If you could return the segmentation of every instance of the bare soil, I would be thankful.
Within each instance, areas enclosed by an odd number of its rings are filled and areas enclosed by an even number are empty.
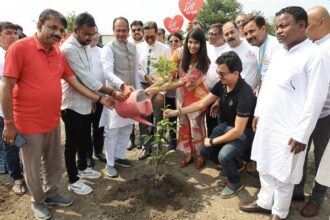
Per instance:
[[[150,219],[163,220],[196,219],[215,220],[221,219],[228,220],[237,220],[244,219],[259,220],[268,219],[268,215],[258,214],[249,214],[240,212],[237,205],[241,201],[251,201],[256,198],[260,184],[257,176],[242,172],[241,177],[242,182],[245,186],[239,195],[225,200],[220,198],[220,192],[226,183],[223,177],[219,177],[219,173],[212,162],[208,162],[203,170],[197,170],[191,165],[182,169],[178,164],[183,157],[180,152],[176,153],[166,166],[160,168],[161,175],[157,177],[157,183],[154,189],[152,183],[154,170],[143,162],[137,160],[140,150],[135,149],[127,153],[127,157],[135,164],[132,168],[117,168],[121,177],[113,179],[106,176],[104,164],[97,160],[95,169],[100,171],[104,174],[99,180],[85,181],[95,189],[92,194],[85,196],[79,196],[67,191],[67,178],[63,163],[63,175],[60,187],[60,193],[74,197],[74,204],[70,207],[52,207],[53,219],[103,219],[138,220]],[[12,181],[8,175],[0,175],[0,220],[34,219],[30,206],[29,192],[22,196],[17,196],[11,191]],[[318,216],[309,220],[328,220],[330,215],[330,194],[328,193]],[[293,202],[290,211],[289,220],[300,220],[305,219],[298,214],[305,202]],[[309,160],[309,175],[304,192],[311,192],[314,169],[313,171],[314,162]],[[312,152],[309,157],[312,158]]]

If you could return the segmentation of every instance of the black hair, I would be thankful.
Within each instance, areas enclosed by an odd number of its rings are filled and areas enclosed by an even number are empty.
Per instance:
[[[254,16],[250,18],[243,24],[243,27],[247,25],[249,23],[253,21],[254,23],[255,21],[255,23],[259,29],[263,26],[266,26],[266,21],[264,17],[260,16]]]
[[[135,20],[131,22],[130,27],[131,28],[133,27],[131,26],[138,25],[142,27],[143,27],[143,22],[139,20]]]
[[[179,33],[173,33],[169,35],[168,36],[167,40],[169,41],[171,37],[171,36],[175,36],[176,37],[181,41],[183,40],[183,38],[181,34]]]
[[[149,21],[145,23],[143,27],[143,30],[149,30],[154,29],[157,34],[158,30],[157,23],[153,21]]]
[[[291,6],[284,8],[280,10],[280,11],[275,14],[276,16],[277,17],[285,13],[290,14],[293,16],[296,22],[296,23],[300,21],[304,21],[305,23],[305,27],[307,27],[308,21],[308,17],[307,13],[302,7],[296,6]]]
[[[75,17],[74,22],[74,28],[80,28],[84,26],[85,25],[89,27],[96,27],[96,24],[93,16],[87,12],[84,12],[80,14]]]
[[[222,26],[224,26],[220,23],[215,23],[211,25],[210,28],[210,29],[213,28],[217,28],[218,30],[218,32],[221,36],[223,33]]]
[[[125,22],[127,25],[127,29],[129,29],[129,24],[128,20],[124,17],[118,17],[114,19],[113,22],[113,30],[115,26],[115,22],[118,20],[121,20]]]
[[[18,26],[10,22],[4,21],[5,22],[0,22],[0,34],[4,29],[8,29],[8,28],[17,30],[18,28],[16,27]]]
[[[237,53],[233,51],[229,51],[224,53],[216,59],[216,64],[219,65],[226,64],[230,72],[238,71],[240,74],[242,70],[242,62]]]
[[[61,23],[64,27],[65,29],[67,26],[67,21],[65,17],[60,13],[59,12],[52,9],[45,9],[39,16],[39,17],[38,21],[42,24],[44,24],[46,20],[48,20],[52,18],[52,17],[56,17],[59,18]]]
[[[210,62],[210,61],[207,54],[206,41],[205,35],[203,31],[199,28],[192,30],[187,36],[184,45],[184,47],[182,61],[182,68],[186,73],[189,69],[189,68],[191,60],[191,55],[188,48],[188,44],[189,38],[192,38],[200,42],[200,49],[198,52],[197,64],[196,68],[199,70],[204,74],[206,74],[209,68]]]

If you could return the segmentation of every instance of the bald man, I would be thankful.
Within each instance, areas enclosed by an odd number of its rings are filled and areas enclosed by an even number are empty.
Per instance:
[[[308,26],[306,30],[307,36],[311,40],[327,53],[330,58],[330,19],[328,11],[324,7],[320,6],[316,6],[308,11]],[[325,103],[314,130],[310,138],[308,146],[308,151],[313,140],[314,146],[315,169],[317,172],[322,156],[329,141],[330,135],[330,90],[328,90],[328,95]],[[305,217],[312,217],[318,215],[320,207],[324,199],[327,190],[326,186],[322,185],[316,180],[311,194],[308,200],[309,200],[301,210],[300,214]],[[304,192],[304,186],[306,178],[307,164],[307,153],[306,156],[304,167],[303,177],[300,183],[295,186],[293,197],[293,200],[299,201],[303,201],[305,199]],[[329,178],[328,172],[330,165],[327,164],[328,168],[322,168],[328,171],[326,175]],[[326,157],[330,157],[329,153]],[[330,71],[327,72],[330,74]]]

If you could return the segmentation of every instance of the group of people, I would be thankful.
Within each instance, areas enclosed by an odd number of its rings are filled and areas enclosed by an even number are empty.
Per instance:
[[[63,34],[67,24],[65,17],[55,10],[47,9],[40,14],[35,35],[18,41],[17,26],[8,22],[0,23],[0,44],[2,53],[0,61],[2,74],[1,103],[3,113],[0,119],[3,147],[9,173],[15,182],[13,191],[18,194],[25,193],[24,178],[32,198],[32,209],[37,219],[50,219],[52,214],[46,205],[70,206],[74,200],[57,193],[61,174],[60,117],[64,121],[65,131],[64,161],[68,176],[68,190],[80,195],[92,194],[93,189],[80,178],[97,179],[101,177],[101,173],[93,168],[94,163],[93,154],[101,161],[106,163],[106,174],[114,178],[119,176],[116,166],[131,167],[133,163],[126,158],[126,151],[135,148],[134,120],[120,117],[114,108],[114,102],[125,101],[133,90],[142,89],[152,100],[153,114],[145,118],[155,124],[164,117],[178,122],[178,135],[174,132],[170,134],[169,148],[184,151],[185,157],[179,164],[182,168],[194,163],[195,169],[202,169],[208,159],[222,167],[220,174],[228,180],[220,196],[225,199],[237,195],[243,187],[239,174],[242,160],[248,162],[255,161],[261,185],[257,200],[250,203],[239,203],[239,209],[246,212],[257,212],[270,213],[270,219],[284,219],[288,216],[291,200],[304,200],[304,185],[306,178],[307,151],[314,142],[315,167],[318,172],[311,196],[301,211],[301,215],[308,217],[317,215],[330,182],[324,174],[329,166],[330,150],[327,146],[330,136],[330,76],[325,67],[330,63],[330,15],[324,7],[317,6],[306,12],[303,8],[294,6],[281,9],[275,16],[276,37],[267,34],[266,20],[260,16],[248,17],[242,14],[238,15],[235,21],[212,24],[206,36],[198,22],[189,22],[185,38],[177,32],[166,36],[164,29],[158,28],[155,21],[144,22],[137,20],[130,23],[125,17],[118,17],[113,20],[114,39],[101,48],[97,46],[98,32],[96,22],[91,14],[84,12],[75,17],[72,33],[64,38]],[[159,86],[159,79],[152,61],[161,56],[174,60],[177,66],[172,82]],[[141,154],[138,159],[143,160],[151,156],[153,144],[142,137],[153,133],[155,128],[139,123]],[[21,134],[27,143],[21,147],[24,177],[20,168],[18,148],[14,144],[16,134]],[[163,112],[164,105],[169,107]]]

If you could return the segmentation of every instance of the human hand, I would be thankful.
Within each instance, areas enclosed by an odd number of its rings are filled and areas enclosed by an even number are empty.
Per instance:
[[[4,125],[3,134],[2,132],[2,137],[3,141],[7,143],[8,144],[12,145],[14,144],[14,140],[16,136],[17,132],[16,128],[15,127],[14,123],[11,123],[7,125]]]
[[[155,99],[158,107],[160,108],[164,108],[165,104],[164,101],[165,103],[165,98],[163,94],[158,93],[157,95],[156,93]]]
[[[163,113],[163,117],[166,119],[171,118],[169,117],[174,117],[178,116],[180,111],[178,110],[166,109]]]
[[[209,113],[210,117],[215,118],[217,118],[219,114],[219,102],[217,101],[213,103],[210,109]]]
[[[149,87],[144,90],[144,91],[147,95],[151,97],[159,92],[159,89],[156,87]]]
[[[110,109],[113,109],[115,105],[114,98],[110,96],[105,96],[107,97],[102,97],[100,101],[100,103]]]
[[[305,150],[306,146],[306,144],[301,143],[297,141],[292,138],[290,138],[288,142],[288,145],[292,146],[291,147],[291,153],[297,154]]]
[[[123,94],[127,96],[128,97],[129,96],[131,92],[135,90],[134,87],[124,84],[123,88],[122,89]]]
[[[157,79],[151,74],[149,74],[145,76],[145,78],[148,84],[151,85],[157,82]]]
[[[212,145],[210,142],[211,139],[209,138],[205,138],[204,141],[204,146],[207,147],[211,147]]]
[[[123,101],[129,97],[122,92],[116,91],[115,90],[111,96],[115,99],[121,101]]]
[[[259,118],[258,116],[255,116],[252,122],[252,127],[254,132],[256,132],[258,122]]]

